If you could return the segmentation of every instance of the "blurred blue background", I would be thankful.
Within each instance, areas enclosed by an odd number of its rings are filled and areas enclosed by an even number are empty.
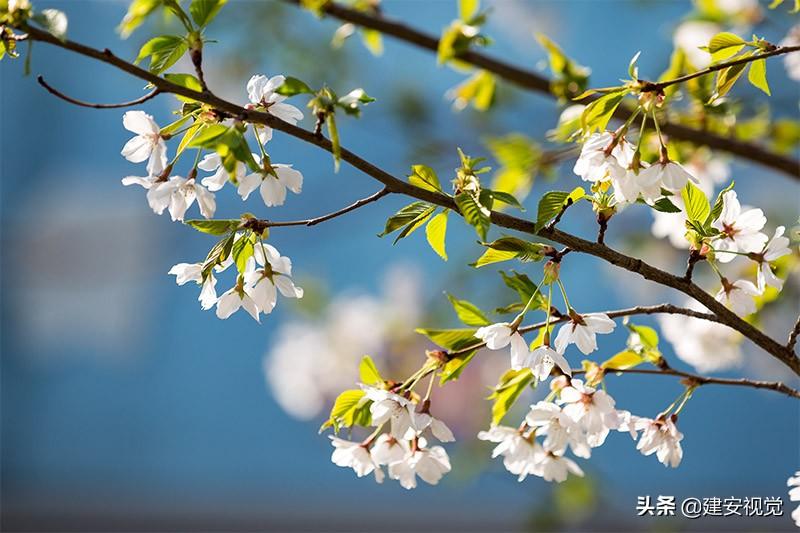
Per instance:
[[[627,435],[615,434],[582,465],[591,479],[592,495],[566,500],[538,477],[520,484],[489,456],[491,446],[471,442],[477,429],[488,424],[484,386],[458,390],[464,422],[454,424],[460,442],[450,448],[454,471],[438,486],[407,492],[392,482],[380,486],[331,464],[329,439],[316,433],[323,416],[297,421],[277,404],[266,383],[261,363],[282,324],[303,312],[280,300],[277,310],[259,325],[241,312],[224,322],[198,308],[194,286],[178,287],[166,273],[174,263],[201,260],[214,239],[152,214],[140,188],[122,188],[120,178],[144,172],[118,155],[130,134],[122,128],[120,111],[78,109],[46,94],[34,81],[38,73],[66,93],[83,99],[108,102],[137,97],[143,85],[111,68],[37,43],[32,54],[32,76],[22,76],[22,61],[4,61],[0,70],[0,173],[2,177],[2,503],[3,529],[216,529],[335,530],[340,529],[509,530],[556,527],[575,530],[762,529],[764,525],[707,518],[697,525],[635,517],[636,495],[715,496],[785,496],[785,479],[800,466],[798,403],[772,392],[708,387],[698,390],[681,416],[685,459],[677,470],[637,453]],[[539,139],[557,122],[558,110],[550,99],[501,86],[500,106],[492,116],[452,111],[442,95],[464,75],[437,65],[431,54],[386,38],[384,57],[375,59],[354,39],[336,53],[327,44],[337,24],[277,3],[233,1],[208,32],[221,43],[206,47],[209,84],[227,98],[246,101],[245,83],[252,73],[295,75],[315,86],[327,81],[341,93],[361,85],[375,99],[360,120],[341,120],[343,144],[396,175],[404,175],[411,164],[425,162],[444,176],[457,165],[456,145],[473,155],[486,155],[480,138],[519,130]],[[387,272],[396,267],[417,271],[425,301],[433,310],[419,326],[456,326],[452,316],[442,313],[445,289],[490,307],[503,304],[497,269],[465,270],[480,252],[472,232],[451,220],[448,263],[441,262],[418,233],[396,245],[376,237],[386,217],[405,203],[393,198],[315,227],[274,230],[270,241],[293,260],[297,279],[332,295],[345,291],[379,294]],[[629,58],[641,49],[640,70],[653,78],[667,65],[674,26],[692,7],[685,2],[496,2],[486,32],[496,40],[489,53],[535,69],[545,56],[531,35],[542,30],[593,71],[592,86],[611,85],[624,74]],[[245,209],[230,187],[218,194],[218,217],[237,217],[244,209],[282,221],[324,214],[378,189],[375,183],[346,165],[335,175],[328,155],[278,133],[268,146],[274,162],[292,163],[305,174],[304,191],[268,213],[255,194]],[[578,310],[598,310],[679,298],[590,258],[571,255],[562,270],[573,303]],[[131,58],[158,27],[156,22],[122,42],[113,30],[125,12],[125,3],[109,1],[40,2],[37,7],[56,7],[68,13],[70,38]],[[742,202],[765,207],[771,224],[792,226],[797,217],[798,187],[784,176],[735,162],[733,172]],[[682,388],[669,377],[608,378],[617,406],[651,417],[671,402]],[[451,2],[386,1],[385,12],[436,34],[457,15]],[[650,215],[640,208],[616,218],[610,232],[613,245],[632,251],[648,232]],[[769,64],[775,114],[797,117],[797,92],[777,62]],[[748,344],[745,366],[730,373],[793,381],[764,354]],[[797,310],[796,300],[768,318],[763,327],[782,338]],[[596,231],[591,213],[585,207],[567,215],[564,228],[588,236]],[[790,25],[783,13],[768,13],[758,32],[777,43]],[[143,106],[161,124],[168,124],[175,100],[165,95]],[[545,190],[579,185],[568,164],[558,173],[559,184],[537,183],[528,206]],[[684,259],[667,245],[647,252],[653,262],[678,270]],[[626,340],[622,328],[601,343],[604,357],[613,354]],[[788,504],[785,518],[768,521],[770,531],[789,530]],[[575,508],[552,517],[563,501]],[[481,381],[490,387],[502,370]],[[392,354],[416,361],[421,354]],[[519,267],[535,276],[537,265]]]

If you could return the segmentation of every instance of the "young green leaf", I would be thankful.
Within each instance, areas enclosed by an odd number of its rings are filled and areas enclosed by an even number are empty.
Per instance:
[[[352,427],[357,408],[367,401],[365,391],[358,389],[351,389],[343,392],[337,397],[331,410],[329,419],[320,427],[319,431],[322,432],[328,427],[333,426],[335,432],[338,433],[340,427]]]
[[[467,21],[473,18],[477,13],[479,8],[480,0],[459,0],[459,18],[464,21]]]
[[[645,361],[645,360],[642,356],[631,350],[624,350],[616,354],[602,363],[600,368],[612,370],[614,369],[623,370],[635,367]]]
[[[502,251],[488,248],[475,263],[471,263],[470,266],[477,268],[491,264],[510,260],[516,258],[518,253],[511,251]]]
[[[526,211],[522,205],[515,196],[509,193],[495,190],[490,190],[492,191],[487,191],[492,195],[493,199],[521,210]]]
[[[150,63],[149,70],[153,73],[158,75],[170,67],[180,59],[188,49],[188,43],[184,37],[173,35],[164,35],[153,38],[143,45],[135,62],[135,64],[150,56]]]
[[[200,232],[215,235],[222,235],[234,230],[241,224],[241,220],[237,219],[209,220],[199,219],[195,219],[191,220],[186,220],[185,224]]]
[[[446,252],[445,243],[447,227],[447,220],[449,209],[444,211],[431,218],[426,227],[426,237],[428,242],[431,247],[443,260],[447,261],[448,257]]]
[[[129,6],[126,14],[117,29],[123,39],[127,38],[134,30],[140,26],[153,11],[161,5],[161,0],[133,0]]]
[[[721,214],[724,204],[723,200],[725,193],[733,189],[735,182],[731,181],[729,185],[719,192],[716,199],[713,207],[707,219],[706,220],[705,225],[709,225],[713,222],[717,220]]]
[[[446,294],[458,317],[465,325],[472,326],[485,326],[491,323],[482,311],[477,306],[466,300],[460,300],[449,294]]]
[[[706,219],[710,213],[711,208],[708,200],[703,192],[689,180],[681,193],[686,207],[686,212],[688,220],[696,221],[702,224]]]
[[[413,222],[425,212],[433,206],[425,202],[417,201],[404,207],[388,219],[383,232],[377,236],[382,237],[408,225]]]
[[[741,37],[729,32],[720,32],[712,37],[706,49],[711,55],[714,62],[720,61],[728,58],[734,55],[744,47],[747,43]]]
[[[466,222],[473,226],[481,240],[485,240],[489,228],[491,223],[490,218],[490,211],[476,199],[472,193],[468,192],[462,192],[455,196],[455,201],[460,211]]]
[[[294,77],[288,76],[282,85],[277,88],[275,92],[284,96],[290,97],[299,94],[313,94],[315,91],[309,87],[306,83],[299,79]]]
[[[647,326],[632,324],[628,324],[628,328],[639,336],[639,340],[644,348],[653,349],[658,348],[659,338],[658,334],[655,329]]]
[[[620,104],[625,96],[630,92],[629,89],[622,89],[607,94],[590,103],[584,110],[581,116],[581,127],[586,134],[596,130],[604,130],[616,109]]]
[[[521,274],[511,269],[511,274],[507,274],[503,271],[499,271],[505,285],[509,288],[517,292],[519,298],[519,302],[524,305],[536,295],[531,305],[531,309],[541,309],[546,310],[546,301],[544,297],[538,290],[536,284],[525,274]]]
[[[760,59],[755,61],[751,62],[748,73],[748,79],[750,83],[768,95],[771,95],[770,89],[768,84],[766,70],[766,59]]]
[[[209,24],[218,13],[221,8],[227,3],[227,0],[192,0],[189,9],[192,18],[199,28],[204,28]]]
[[[713,101],[724,96],[729,92],[736,82],[741,76],[747,65],[743,63],[741,64],[737,64],[719,71],[717,75],[715,91],[710,100]],[[745,53],[740,57],[749,57],[750,53]]]
[[[479,341],[474,335],[477,330],[473,328],[465,329],[434,329],[416,328],[415,332],[427,337],[435,344],[449,350],[459,350],[478,343]]]
[[[425,165],[412,165],[412,172],[408,179],[411,184],[429,191],[438,192],[442,191],[440,182],[437,175],[433,169]]]
[[[369,355],[364,355],[359,366],[359,376],[362,383],[373,386],[381,386],[384,384],[384,380],[381,375],[372,359]]]
[[[254,250],[254,244],[250,235],[246,237],[242,237],[235,241],[232,247],[231,254],[238,271],[242,274],[244,274],[247,266],[248,260],[253,256]]]
[[[680,213],[681,209],[678,207],[670,200],[666,197],[663,197],[655,202],[651,207],[657,211],[667,213]]]
[[[382,35],[379,31],[366,28],[361,28],[361,39],[363,44],[370,52],[374,56],[381,56],[383,52],[383,44]]]
[[[524,389],[529,385],[533,378],[532,370],[528,367],[521,370],[509,370],[501,377],[493,392],[488,398],[494,400],[492,408],[492,424],[495,425],[499,424],[510,409]]]
[[[178,85],[198,92],[202,92],[202,86],[199,80],[194,75],[177,73],[178,74],[167,73],[163,75],[167,80]],[[180,95],[174,95],[178,100],[191,103],[196,101],[196,100]]]
[[[547,223],[558,215],[562,209],[581,200],[585,195],[585,190],[581,187],[577,187],[570,192],[558,191],[552,191],[544,194],[540,200],[538,206],[536,226],[536,231],[541,230]]]
[[[440,373],[440,387],[449,381],[453,381],[457,379],[478,351],[476,350],[472,350],[464,354],[461,354],[451,359],[446,363],[443,366]]]

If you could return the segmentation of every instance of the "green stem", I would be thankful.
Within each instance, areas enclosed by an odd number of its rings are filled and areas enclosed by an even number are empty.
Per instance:
[[[568,313],[572,311],[572,307],[570,305],[566,292],[565,288],[560,278],[557,282],[558,284],[564,300]]]

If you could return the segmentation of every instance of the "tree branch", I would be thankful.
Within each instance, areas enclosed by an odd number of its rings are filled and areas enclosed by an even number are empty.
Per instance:
[[[593,255],[621,268],[636,273],[649,280],[677,290],[692,297],[714,313],[720,322],[739,332],[800,375],[800,360],[784,345],[773,339],[729,310],[701,288],[690,281],[661,270],[635,258],[620,253],[602,244],[597,244],[553,228],[543,228],[537,232],[534,222],[514,217],[503,213],[491,212],[491,220],[495,225],[542,237],[562,244],[576,251]],[[247,109],[222,99],[209,92],[198,92],[178,85],[118,58],[108,49],[101,51],[69,40],[61,41],[44,31],[25,25],[31,39],[45,42],[112,65],[134,76],[151,83],[163,92],[185,96],[212,106],[222,113],[247,122],[266,125],[333,153],[332,143],[327,139],[297,126],[287,123],[268,113]],[[392,175],[350,151],[341,147],[341,159],[384,185],[389,192],[403,194],[460,212],[452,197],[417,187]]]
[[[359,200],[337,211],[318,217],[309,219],[292,221],[273,221],[265,220],[259,221],[259,225],[266,228],[271,227],[308,226],[313,226],[326,221],[340,216],[355,210],[363,206],[376,201],[392,192],[385,188],[379,191],[369,196]]]
[[[138,105],[147,101],[158,95],[161,91],[157,88],[142,97],[126,102],[107,104],[95,103],[82,101],[68,96],[49,85],[40,74],[37,78],[38,83],[42,86],[49,92],[55,96],[72,104],[84,107],[99,109],[114,109],[128,107]]]
[[[793,351],[798,338],[800,335],[800,316],[799,316],[789,336],[787,343],[787,347],[792,353]]]
[[[768,167],[781,172],[800,181],[800,161],[772,152],[761,146],[717,135],[711,132],[692,128],[679,124],[661,121],[661,130],[668,136],[730,153],[739,157]],[[437,37],[424,33],[403,23],[386,18],[381,15],[362,12],[333,2],[328,2],[321,8],[325,13],[335,18],[367,28],[373,29],[424,49],[437,52],[439,41]],[[468,50],[458,54],[457,59],[496,74],[507,81],[527,90],[546,94],[555,98],[550,89],[551,81],[533,71],[520,68],[472,50]],[[629,118],[633,111],[620,105],[615,111],[614,117],[623,121]],[[582,101],[588,103],[596,99],[599,95],[592,95]],[[300,0],[283,0],[299,6]]]
[[[681,377],[695,385],[699,386],[709,384],[740,386],[773,390],[794,398],[800,398],[800,391],[794,389],[781,382],[775,382],[751,380],[742,378],[720,378],[703,376],[685,372],[669,368],[665,369],[640,369],[636,368],[626,369],[619,369],[607,368],[604,374],[615,373],[660,375]],[[586,373],[581,368],[572,370],[573,375]]]

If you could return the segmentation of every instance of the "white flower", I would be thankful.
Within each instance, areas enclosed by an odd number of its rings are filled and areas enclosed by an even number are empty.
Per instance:
[[[543,443],[544,450],[561,455],[565,453],[568,445],[572,450],[577,457],[589,458],[591,453],[590,448],[579,426],[572,418],[562,411],[558,405],[552,402],[541,401],[532,406],[525,420],[529,426],[537,428],[537,434],[547,435]]]
[[[346,468],[352,468],[358,477],[362,477],[374,471],[376,480],[380,484],[384,478],[384,473],[373,459],[368,449],[360,443],[348,441],[331,435],[330,437],[334,450],[331,457],[331,461],[338,466]]]
[[[566,480],[569,472],[580,477],[584,476],[582,469],[576,463],[570,459],[556,454],[552,452],[546,452],[543,456],[539,463],[540,476],[549,482],[553,481],[560,483]]]
[[[416,487],[416,475],[429,484],[436,485],[446,472],[451,470],[449,458],[444,448],[440,446],[434,446],[430,448],[425,448],[426,442],[421,437],[418,442],[418,447],[414,452],[409,452],[403,460],[389,465],[388,469],[390,478],[398,480],[404,488],[411,489]]]
[[[723,252],[716,255],[719,261],[725,263],[732,261],[736,255],[725,251],[747,253],[760,251],[768,241],[768,236],[761,232],[766,223],[766,217],[761,209],[751,209],[743,211],[735,191],[731,190],[726,192],[723,196],[723,208],[719,218],[714,222],[713,226],[721,231],[722,235],[714,244],[715,250]]]
[[[792,487],[788,492],[790,501],[800,501],[800,471],[796,471],[794,475],[787,480],[787,486]],[[792,518],[797,526],[800,527],[800,504],[791,514]]]
[[[713,36],[720,32],[723,29],[717,24],[710,22],[694,20],[689,20],[680,24],[676,29],[673,37],[673,41],[675,48],[682,50],[686,55],[693,67],[698,70],[705,68],[711,63],[711,55],[707,52],[700,49],[699,47],[707,45]]]
[[[428,413],[416,413],[415,418],[415,425],[417,432],[423,432],[426,428],[430,428],[432,434],[441,442],[452,442],[456,440],[452,432],[444,422],[432,416]]]
[[[221,295],[217,302],[217,309],[216,313],[219,319],[226,319],[239,309],[243,308],[258,322],[260,322],[259,314],[259,310],[251,294],[252,288],[242,283],[236,283],[238,284]]]
[[[7,5],[9,13],[13,13],[18,10],[27,10],[31,8],[30,0],[8,0],[8,5]]]
[[[121,154],[130,162],[139,163],[148,160],[147,171],[150,176],[157,176],[163,172],[167,164],[167,151],[166,144],[160,133],[160,129],[151,116],[141,111],[128,111],[123,116],[123,124],[126,129],[137,134],[124,145]]]
[[[390,433],[396,440],[408,440],[416,436],[416,415],[413,402],[397,394],[384,390],[363,385],[359,385],[365,392],[367,398],[373,402],[370,406],[373,426],[377,427],[387,422],[390,422]]]
[[[573,168],[573,172],[585,181],[596,182],[607,181],[614,176],[625,173],[632,156],[632,150],[626,141],[620,140],[609,153],[609,147],[615,139],[614,134],[607,132],[591,134],[583,145],[580,155]]]
[[[511,328],[510,324],[506,323],[498,323],[482,327],[476,331],[475,336],[486,343],[486,347],[492,350],[499,350],[511,344],[511,367],[515,370],[519,370],[526,366],[530,358],[530,352],[527,344],[521,334]]]
[[[661,315],[657,318],[664,337],[672,344],[676,354],[680,359],[691,365],[698,371],[704,373],[729,369],[741,363],[742,359],[741,343],[742,337],[738,332],[724,325],[709,321],[677,314]],[[685,302],[683,306],[697,311],[708,312],[702,305],[692,299]]]
[[[378,437],[372,447],[371,452],[372,457],[377,465],[389,465],[394,463],[403,461],[406,455],[410,451],[406,441],[399,441],[390,435],[384,433]]]
[[[680,464],[683,454],[680,442],[683,438],[683,434],[676,427],[673,420],[669,418],[656,420],[641,418],[636,421],[635,427],[642,432],[636,449],[646,456],[656,453],[658,460],[666,466],[676,467]]]
[[[800,81],[800,54],[794,53],[786,54],[784,58],[784,63],[788,77],[793,80]],[[800,23],[791,28],[789,32],[786,36],[780,43],[781,46],[795,46],[800,44]]]
[[[638,431],[637,424],[640,419],[640,417],[633,415],[628,411],[624,410],[618,410],[617,413],[619,424],[616,430],[620,432],[628,432],[634,440],[638,437]]]
[[[604,334],[609,333],[615,329],[615,323],[606,314],[600,313],[592,313],[581,315],[573,312],[570,317],[570,321],[561,326],[554,343],[556,351],[563,354],[567,347],[571,343],[575,343],[582,353],[589,354],[597,349],[597,345],[596,334]]]
[[[518,476],[518,481],[523,481],[529,474],[541,475],[541,469],[539,465],[545,453],[541,445],[532,438],[526,438],[517,429],[505,426],[492,426],[489,431],[482,431],[478,433],[478,439],[498,443],[492,453],[492,458],[504,456],[504,466],[509,472]]]
[[[572,379],[570,386],[563,388],[560,392],[560,401],[564,403],[563,412],[580,425],[586,432],[587,443],[592,447],[597,447],[603,444],[610,430],[618,428],[619,424],[619,418],[615,409],[615,400],[604,391],[585,386],[581,380]]]
[[[178,176],[173,176],[166,181],[151,177],[147,178],[131,176],[122,179],[123,185],[139,185],[148,190],[147,197],[150,206],[156,214],[160,215],[168,208],[173,221],[183,221],[187,209],[197,200],[202,215],[206,218],[212,218],[216,208],[216,204],[214,194],[208,191],[193,178],[189,179]]]
[[[552,349],[550,346],[542,345],[534,350],[530,355],[524,366],[527,366],[531,368],[535,377],[540,381],[544,381],[549,377],[553,367],[557,365],[564,374],[571,376],[571,371],[569,363],[562,354]]]
[[[633,203],[641,196],[648,204],[653,204],[656,200],[662,196],[661,185],[657,176],[647,175],[643,175],[643,171],[649,167],[645,163],[641,163],[642,167],[637,172],[628,167],[624,173],[615,173],[612,177],[611,181],[614,188],[614,196],[618,203]]]
[[[684,188],[690,180],[696,185],[700,182],[686,170],[683,166],[676,162],[668,160],[663,161],[659,161],[640,171],[638,178],[642,187],[649,187],[660,186],[668,190],[675,192],[679,191]]]
[[[268,314],[273,310],[276,304],[278,290],[285,298],[303,298],[304,292],[302,288],[295,286],[291,278],[291,260],[287,257],[281,256],[276,248],[266,243],[260,242],[254,245],[254,258],[256,263],[262,267],[245,273],[244,278],[245,284],[249,287],[248,291],[261,312]]]
[[[193,281],[202,285],[201,292],[198,299],[201,303],[201,309],[207,310],[214,306],[217,301],[217,297],[215,288],[216,280],[211,272],[204,282],[202,278],[202,263],[181,263],[174,265],[167,274],[176,275],[176,284],[183,285],[189,281]]]
[[[755,254],[759,265],[757,273],[757,286],[759,291],[763,291],[767,285],[774,287],[781,291],[783,284],[783,280],[779,279],[773,272],[771,263],[781,257],[790,254],[789,243],[789,239],[783,236],[785,230],[785,226],[779,226],[776,230],[773,237],[767,244],[760,254]]]
[[[716,300],[726,305],[735,313],[743,317],[752,314],[757,310],[754,297],[760,296],[761,292],[752,282],[744,280],[737,280],[731,283],[723,280],[723,285],[715,296]]]
[[[283,103],[286,97],[275,92],[285,82],[285,77],[280,75],[269,78],[263,75],[253,75],[247,83],[248,96],[252,104],[263,107],[267,113],[293,125],[303,118],[303,113],[297,108],[289,104]],[[272,127],[261,125],[257,125],[256,130],[261,142],[266,144],[272,137]]]
[[[207,176],[202,179],[201,183],[208,188],[209,191],[215,192],[223,188],[226,182],[230,180],[237,182],[243,178],[247,171],[247,166],[242,162],[237,162],[233,174],[229,173],[223,165],[220,157],[217,153],[208,154],[196,165],[199,169],[214,173],[210,176]],[[254,158],[258,158],[256,154],[252,154]]]
[[[260,193],[266,206],[270,207],[283,205],[285,201],[287,188],[297,195],[302,191],[303,178],[302,173],[294,169],[292,165],[280,164],[270,164],[268,169],[258,171],[239,178],[238,192],[245,201],[256,188],[260,188]]]

